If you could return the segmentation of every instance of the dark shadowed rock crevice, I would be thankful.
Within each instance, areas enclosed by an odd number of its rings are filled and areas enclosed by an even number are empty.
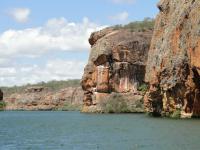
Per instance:
[[[3,92],[0,88],[0,101],[4,100],[3,99]]]

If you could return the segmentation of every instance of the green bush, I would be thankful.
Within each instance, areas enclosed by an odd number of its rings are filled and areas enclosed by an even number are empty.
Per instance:
[[[127,104],[124,98],[120,95],[117,94],[113,96],[101,101],[100,106],[102,110],[102,112],[107,113],[125,113],[132,112],[129,109]]]
[[[181,110],[178,109],[174,111],[170,116],[172,118],[177,119],[181,117]]]
[[[148,88],[147,84],[144,83],[138,87],[138,89],[139,91],[146,92]]]
[[[57,109],[57,110],[64,111],[80,111],[81,110],[81,106],[79,105],[71,104],[66,102],[63,107]]]
[[[6,107],[6,103],[4,101],[0,101],[0,110],[2,110]]]
[[[133,32],[139,31],[137,32],[148,30],[153,30],[154,28],[155,20],[150,18],[144,18],[144,20],[142,21],[138,21],[132,22],[126,25],[117,25],[113,27],[115,30],[124,29],[128,29]]]

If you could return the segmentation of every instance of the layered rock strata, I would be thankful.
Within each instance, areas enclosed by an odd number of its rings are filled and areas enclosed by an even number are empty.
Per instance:
[[[189,117],[193,116],[200,117],[200,48],[200,0],[162,0],[158,3],[158,7],[160,11],[156,19],[155,28],[152,41],[150,50],[149,52],[145,80],[151,85],[145,97],[145,107],[147,111],[152,113],[155,115],[162,115],[166,116],[180,113],[181,117]]]
[[[100,105],[102,102],[113,98],[111,93],[120,93],[123,97],[127,97],[127,93],[133,95],[132,101],[141,101],[142,97],[142,93],[137,90],[140,85],[144,82],[145,71],[145,67],[152,34],[152,30],[148,30],[144,32],[132,32],[126,29],[115,30],[112,28],[107,28],[100,31],[92,33],[89,39],[89,43],[91,44],[91,50],[88,63],[84,70],[84,74],[82,78],[82,87],[84,91],[84,96],[83,101],[84,105],[83,112],[103,111]],[[134,99],[134,95],[141,95],[141,98]],[[130,98],[129,100],[125,100],[130,103]]]

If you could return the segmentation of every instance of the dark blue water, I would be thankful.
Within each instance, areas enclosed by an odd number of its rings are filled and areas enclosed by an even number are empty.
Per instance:
[[[126,114],[105,115],[90,114],[82,114],[78,112],[28,112],[19,111],[15,112],[0,112],[0,150],[200,150],[200,120],[177,120],[153,118],[143,115],[133,114],[124,115]]]

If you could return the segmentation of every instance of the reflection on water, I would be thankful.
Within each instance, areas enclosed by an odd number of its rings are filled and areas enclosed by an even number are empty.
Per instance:
[[[29,112],[18,111],[14,112],[0,112],[0,150],[99,150],[172,150],[200,150],[200,144],[199,140],[200,134],[200,120],[178,120],[168,119],[152,118],[142,114],[127,114],[129,115],[121,114],[108,115],[86,114],[82,114],[78,112]]]

